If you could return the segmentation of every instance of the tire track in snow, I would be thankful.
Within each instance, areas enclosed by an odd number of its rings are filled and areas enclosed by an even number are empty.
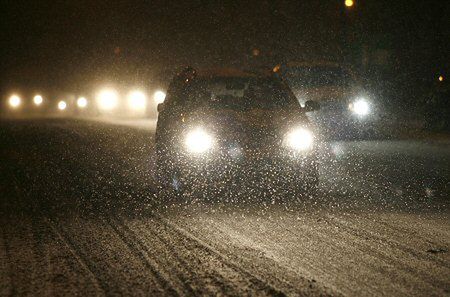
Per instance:
[[[195,244],[199,248],[203,250],[207,253],[212,255],[218,258],[223,263],[227,265],[247,278],[259,291],[263,291],[265,294],[273,296],[286,296],[280,289],[274,287],[270,284],[259,277],[253,274],[247,270],[241,267],[234,263],[230,259],[208,244],[182,228],[166,219],[161,217],[158,217],[162,223],[166,226],[166,230],[177,236],[181,236],[187,239]]]
[[[155,260],[151,258],[143,252],[145,248],[142,244],[136,237],[136,235],[131,232],[127,230],[124,224],[119,224],[110,219],[104,218],[105,222],[116,232],[119,237],[133,254],[149,269],[158,281],[165,293],[172,296],[181,296],[186,295],[185,286],[181,284],[176,284],[172,281],[171,277],[167,275],[164,271],[163,267],[160,267]]]
[[[184,268],[182,272],[189,275],[189,280],[194,288],[195,295],[230,295],[234,296],[241,295],[246,282],[245,277],[242,277],[239,271],[234,270],[230,265],[214,255],[204,253],[186,244],[185,241],[189,239],[176,233],[176,236],[165,231],[166,226],[161,222],[152,221],[151,224],[159,227],[157,230],[148,226],[150,223],[146,222],[140,226],[136,227],[140,234],[146,234],[150,237],[157,238],[166,248],[170,253],[169,257],[175,257],[180,265]]]
[[[344,221],[340,218],[333,215],[326,216],[336,225],[345,230],[350,234],[363,240],[370,240],[378,242],[383,242],[391,247],[394,247],[400,251],[400,252],[409,254],[413,256],[418,260],[435,262],[437,264],[450,270],[450,263],[443,260],[435,257],[431,257],[427,253],[418,251],[409,246],[404,244],[398,240],[397,241],[398,236],[402,236],[403,234],[385,222],[380,222],[381,224],[394,231],[390,234],[392,237],[383,236],[376,234],[373,230],[368,229],[366,225],[362,225],[358,226],[358,224],[354,222],[348,220]],[[417,240],[425,241],[424,237],[417,238]],[[398,232],[398,234],[394,233]]]
[[[334,216],[328,216],[339,229],[358,239],[357,241],[353,241],[354,244],[359,246],[360,250],[364,250],[375,256],[387,265],[394,265],[397,271],[396,276],[400,277],[399,271],[410,275],[413,279],[412,283],[416,284],[421,283],[423,287],[430,287],[434,289],[438,288],[442,290],[442,293],[449,289],[450,285],[449,281],[444,281],[437,278],[433,275],[430,269],[431,267],[427,265],[426,270],[423,266],[419,269],[410,264],[420,260],[425,262],[437,264],[446,269],[448,274],[450,271],[448,263],[438,258],[423,254],[396,241],[378,236],[373,232],[364,228],[353,227],[351,222],[340,219]],[[376,248],[367,241],[375,242],[382,245],[387,249],[381,250]],[[391,249],[396,249],[403,254],[397,257],[393,256],[394,251]],[[404,283],[412,282],[406,276],[402,276]],[[385,251],[390,249],[392,252]]]
[[[363,266],[373,271],[369,275],[376,273],[383,275],[393,275],[397,280],[401,280],[401,287],[391,288],[399,293],[403,292],[404,295],[410,295],[420,289],[424,292],[433,291],[440,291],[442,294],[448,290],[449,283],[438,279],[428,273],[430,266],[422,264],[419,270],[412,266],[408,265],[408,261],[413,261],[413,259],[407,257],[393,257],[389,253],[378,250],[372,245],[367,242],[369,235],[369,240],[373,240],[376,245],[384,239],[373,237],[365,231],[366,225],[362,224],[360,228],[351,228],[341,221],[341,219],[337,219],[331,215],[326,215],[330,220],[330,224],[339,228],[338,236],[348,235],[355,239],[348,238],[344,241],[339,241],[336,235],[330,234],[331,229],[316,228],[314,232],[308,231],[308,235],[302,234],[297,234],[299,230],[286,226],[285,229],[293,235],[299,238],[307,236],[319,237],[322,244],[329,242],[328,246],[333,246],[334,254],[338,255],[344,252],[350,256],[346,258],[351,259],[351,249],[355,252],[354,257],[364,260]],[[372,285],[374,294],[380,294],[376,287]],[[330,261],[328,265],[336,269],[340,269]],[[404,284],[412,284],[418,285],[413,291],[409,285]],[[396,269],[394,272],[387,268],[395,265]],[[396,285],[398,282],[392,282],[390,277],[389,280],[390,284]],[[271,218],[270,220],[275,224],[280,224]],[[415,256],[418,253],[413,250],[408,248],[409,251],[413,251]],[[363,282],[357,287],[364,288]],[[405,263],[402,259],[404,258],[410,259]],[[361,267],[361,262],[354,267]],[[335,247],[338,242],[341,248]],[[424,260],[430,260],[428,256]],[[326,274],[328,272],[322,271]]]
[[[226,226],[236,232],[241,231],[244,237],[248,238],[258,246],[262,246],[262,251],[266,254],[270,254],[275,252],[278,256],[267,257],[285,268],[292,271],[298,275],[316,279],[322,284],[326,284],[328,288],[332,289],[334,295],[343,294],[340,292],[353,292],[354,295],[359,295],[363,292],[367,295],[375,295],[378,291],[377,285],[369,284],[363,279],[352,279],[353,283],[348,281],[348,275],[343,274],[343,267],[340,267],[340,263],[336,263],[336,256],[339,256],[341,251],[336,245],[337,242],[327,234],[309,230],[307,226],[302,226],[303,233],[298,234],[299,230],[291,229],[291,225],[286,226],[278,220],[275,220],[271,217],[265,217],[264,220],[258,222],[258,226],[263,225],[265,230],[270,230],[270,234],[258,234],[258,228],[254,229],[251,228],[252,220],[247,216],[245,225],[243,227],[238,221],[231,225],[226,219],[218,218],[212,223],[211,228],[220,229]],[[318,255],[316,243],[327,250]],[[308,250],[304,250],[301,258],[298,258],[298,252],[305,248],[306,243]],[[308,242],[316,245],[308,247]],[[351,271],[352,267],[347,265],[347,269]],[[355,288],[362,291],[354,292]],[[296,237],[299,240],[291,240]],[[333,285],[339,282],[339,286]],[[226,230],[224,234],[229,234]],[[294,251],[296,246],[298,250]],[[256,236],[256,239],[251,237]]]
[[[97,291],[102,293],[102,295],[107,295],[109,290],[107,282],[98,277],[99,272],[93,264],[85,256],[81,250],[62,228],[58,228],[56,223],[52,219],[48,218],[45,222],[47,223],[50,228],[58,238],[60,238],[72,255],[74,257],[81,267],[83,267],[89,276],[91,280],[95,285]]]

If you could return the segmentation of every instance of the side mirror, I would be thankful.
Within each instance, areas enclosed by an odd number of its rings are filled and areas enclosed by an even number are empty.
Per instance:
[[[305,112],[309,112],[316,111],[320,109],[320,104],[318,102],[310,100],[309,100],[305,102],[305,104],[304,108]]]
[[[159,113],[164,110],[164,103],[160,103],[157,105],[157,109],[158,113]]]

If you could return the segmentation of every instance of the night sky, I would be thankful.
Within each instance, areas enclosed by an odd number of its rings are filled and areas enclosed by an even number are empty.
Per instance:
[[[355,0],[356,6],[350,11],[346,11],[342,1],[304,1],[2,1],[1,14],[1,81],[2,93],[12,89],[41,90],[60,90],[75,91],[86,88],[93,88],[101,83],[110,82],[121,84],[144,84],[164,73],[183,65],[206,66],[246,66],[253,57],[252,49],[259,48],[261,61],[290,60],[314,58],[339,60],[345,51],[344,32],[357,32],[349,39],[353,44],[362,41],[372,47],[388,48],[394,57],[391,68],[399,73],[416,79],[433,76],[436,72],[448,70],[450,34],[449,1],[417,1]]]

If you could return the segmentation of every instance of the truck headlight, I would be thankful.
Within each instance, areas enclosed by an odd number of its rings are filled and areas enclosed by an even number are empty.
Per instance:
[[[185,141],[185,145],[188,151],[192,153],[203,153],[207,151],[212,148],[213,144],[213,137],[202,129],[201,128],[197,128],[197,129],[190,131],[186,136]]]
[[[285,144],[290,148],[297,151],[307,151],[311,150],[313,145],[314,139],[312,132],[305,128],[297,128],[293,130],[286,134],[285,140]]]
[[[370,106],[368,102],[368,101],[363,98],[359,98],[361,99],[358,99],[354,102],[349,105],[349,109],[354,113],[361,116],[365,116],[365,115],[369,114],[370,110]]]

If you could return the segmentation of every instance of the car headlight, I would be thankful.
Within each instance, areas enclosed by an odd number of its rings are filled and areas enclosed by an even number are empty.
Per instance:
[[[36,95],[35,97],[34,95],[33,101],[36,106],[38,106],[42,104],[43,102],[43,97],[40,95]]]
[[[116,108],[118,104],[118,95],[116,91],[107,89],[106,90],[102,90],[97,96],[97,100],[98,106],[101,110],[108,111],[110,111]]]
[[[87,106],[88,102],[86,98],[85,97],[81,97],[77,99],[77,106],[80,108],[85,108]]]
[[[186,136],[185,141],[185,145],[188,151],[194,153],[203,153],[207,151],[212,148],[213,144],[213,140],[212,136],[200,128],[198,128],[194,130],[189,132]]]
[[[130,109],[137,111],[142,111],[146,109],[146,104],[147,104],[146,100],[146,96],[143,92],[136,90],[137,91],[132,91],[128,96],[128,104]]]
[[[16,108],[20,106],[21,102],[21,98],[20,97],[16,95],[12,95],[9,99],[9,104],[12,108]]]
[[[370,106],[368,102],[368,101],[363,98],[359,99],[349,105],[350,110],[356,114],[362,116],[369,114],[370,110]]]
[[[166,95],[166,93],[160,90],[159,90],[154,93],[154,99],[157,105],[158,104],[163,103],[165,99]]]
[[[314,139],[313,133],[307,129],[305,128],[298,128],[293,130],[288,133],[287,134],[285,138],[285,144],[290,148],[297,151],[307,151],[311,150],[313,145]]]
[[[66,102],[62,100],[63,101],[59,101],[57,106],[59,110],[63,111],[64,110],[67,108],[67,104]]]

